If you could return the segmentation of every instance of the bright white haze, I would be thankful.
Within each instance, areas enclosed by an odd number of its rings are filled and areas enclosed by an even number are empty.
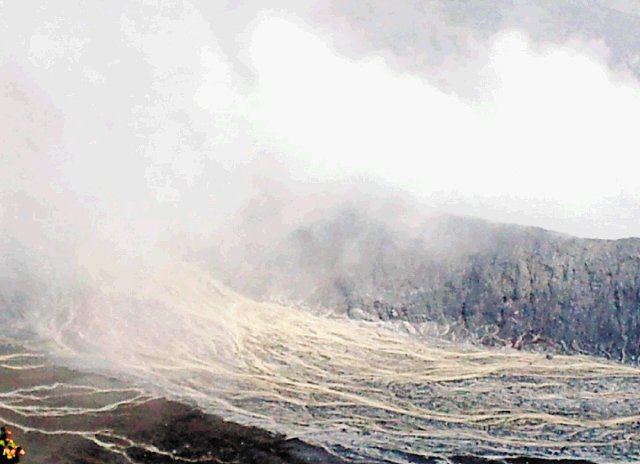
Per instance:
[[[336,55],[327,42],[296,24],[280,18],[265,18],[254,29],[251,55],[259,80],[255,96],[259,121],[283,151],[301,162],[306,175],[327,179],[343,178],[355,173],[387,183],[452,211],[470,213],[505,222],[516,221],[585,236],[615,237],[640,234],[640,228],[632,228],[625,220],[637,211],[625,211],[618,201],[639,200],[637,124],[640,119],[640,86],[629,76],[613,75],[585,44],[575,43],[535,50],[525,35],[517,31],[507,31],[493,38],[484,75],[491,84],[484,88],[481,101],[466,101],[442,91],[418,76],[398,73],[378,57],[355,62]],[[610,208],[624,216],[617,219]]]
[[[487,52],[481,74],[468,77],[479,90],[477,99],[462,98],[431,83],[426,75],[401,70],[374,52],[355,60],[334,50],[330,34],[292,14],[256,10],[232,35],[222,27],[228,17],[238,21],[232,6],[211,7],[213,20],[187,1],[161,7],[150,1],[134,6],[127,4],[41,3],[34,9],[21,2],[0,2],[0,162],[0,218],[5,236],[16,238],[28,247],[46,247],[63,254],[66,246],[86,267],[143,253],[146,247],[177,237],[200,240],[225,223],[266,185],[278,185],[294,197],[333,195],[337,186],[363,183],[414,195],[425,207],[548,228],[582,236],[614,238],[640,234],[640,184],[636,182],[640,88],[632,76],[607,68],[608,49],[602,43],[573,40],[556,46],[537,46],[520,30],[504,30],[476,48]]]

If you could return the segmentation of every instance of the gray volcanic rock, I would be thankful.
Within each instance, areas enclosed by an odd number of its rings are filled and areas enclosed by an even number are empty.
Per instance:
[[[640,239],[610,240],[580,239],[536,228],[491,223],[475,219],[442,215],[425,223],[418,234],[408,235],[380,220],[349,210],[343,210],[328,220],[297,229],[269,255],[254,263],[257,270],[252,276],[232,274],[229,284],[258,297],[333,308],[357,318],[398,319],[415,323],[430,321],[450,327],[455,336],[476,336],[486,343],[520,347],[539,344],[565,351],[590,353],[635,362],[640,352]],[[252,287],[243,286],[243,282],[252,282]]]

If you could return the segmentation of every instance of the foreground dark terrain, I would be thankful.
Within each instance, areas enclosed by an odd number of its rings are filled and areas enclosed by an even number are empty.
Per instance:
[[[257,464],[337,464],[350,462],[373,463],[366,458],[339,458],[320,448],[257,428],[239,425],[178,402],[151,396],[136,388],[131,388],[112,378],[79,372],[49,365],[44,358],[12,345],[4,344],[0,372],[0,421],[13,426],[18,443],[28,449],[28,455],[22,462],[45,463],[168,463],[179,462]],[[575,460],[550,460],[515,457],[503,460],[493,460],[472,456],[430,457],[415,455],[408,450],[399,450],[410,463],[452,462],[462,464],[504,462],[515,464],[555,462],[588,462]]]
[[[128,388],[114,379],[47,365],[43,358],[10,345],[4,345],[0,373],[0,421],[13,426],[16,441],[29,451],[23,462],[62,463],[169,463],[175,462],[284,464],[321,463],[337,464],[344,462],[319,448],[253,427],[242,426],[205,413],[196,408],[178,402],[151,396],[135,388]]]
[[[162,399],[156,399],[133,406],[122,406],[101,417],[87,417],[82,419],[84,426],[90,425],[96,430],[95,439],[101,441],[102,447],[90,440],[75,436],[48,436],[35,431],[24,434],[23,443],[30,448],[29,462],[86,463],[122,462],[149,463],[197,462],[204,463],[293,464],[337,464],[350,462],[331,455],[320,448],[314,447],[296,439],[289,439],[252,427],[241,426],[207,414],[183,404]],[[505,462],[516,464],[558,462],[588,463],[586,461],[550,461],[541,459],[515,458],[494,461],[472,456],[453,456],[449,461],[462,464]],[[444,462],[440,459],[415,456],[412,463]],[[117,431],[120,435],[119,439],[100,434],[100,429]],[[109,446],[119,450],[117,454],[109,450]]]

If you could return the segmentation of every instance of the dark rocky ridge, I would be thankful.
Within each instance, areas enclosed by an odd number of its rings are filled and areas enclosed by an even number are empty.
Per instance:
[[[229,274],[228,283],[256,297],[334,308],[355,317],[371,317],[384,320],[395,319],[417,322],[431,321],[450,327],[454,336],[474,336],[488,344],[499,344],[520,347],[537,344],[568,352],[583,352],[637,363],[640,353],[640,239],[610,240],[580,239],[536,228],[491,223],[475,219],[446,216],[436,218],[411,237],[384,222],[350,210],[344,210],[331,218],[296,230],[272,252],[258,257],[245,255],[244,260],[253,264],[250,276],[237,271]]]

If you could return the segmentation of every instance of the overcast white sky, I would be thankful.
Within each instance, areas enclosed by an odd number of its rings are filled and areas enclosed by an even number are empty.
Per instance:
[[[290,185],[313,184],[319,189],[366,180],[414,195],[427,206],[499,221],[533,225],[582,236],[606,238],[640,236],[640,185],[637,181],[640,84],[628,68],[610,66],[620,51],[596,36],[557,33],[558,40],[541,42],[530,30],[494,21],[491,29],[474,29],[445,15],[434,1],[420,11],[439,25],[439,36],[464,49],[424,48],[421,25],[407,23],[408,37],[389,32],[387,40],[401,48],[379,46],[374,34],[407,21],[387,8],[371,25],[359,26],[349,19],[360,18],[327,2],[311,2],[303,7],[291,2],[278,2],[279,7],[265,10],[252,3],[146,2],[129,3],[39,2],[37,6],[0,1],[0,161],[0,220],[6,228],[27,238],[35,226],[32,240],[78,231],[108,241],[121,234],[134,244],[163,228],[207,229],[247,202],[270,176]],[[640,56],[635,49],[623,56]]]
[[[301,160],[308,175],[337,180],[355,172],[407,190],[426,201],[445,203],[448,197],[470,205],[464,211],[490,217],[509,222],[515,212],[526,223],[587,235],[640,233],[640,229],[625,232],[623,220],[604,233],[602,204],[617,203],[617,198],[640,198],[637,179],[638,153],[637,125],[640,120],[640,85],[630,76],[610,73],[605,64],[607,50],[602,45],[574,42],[534,50],[526,34],[515,30],[505,30],[491,39],[488,63],[482,71],[485,85],[478,100],[470,101],[438,89],[425,78],[391,69],[383,59],[374,56],[360,61],[349,60],[333,52],[327,41],[289,20],[269,15],[256,24],[251,37],[251,61],[259,78],[252,98],[252,113],[262,129],[294,159]],[[581,223],[571,230],[563,223],[568,216]],[[455,211],[460,205],[442,205]]]

